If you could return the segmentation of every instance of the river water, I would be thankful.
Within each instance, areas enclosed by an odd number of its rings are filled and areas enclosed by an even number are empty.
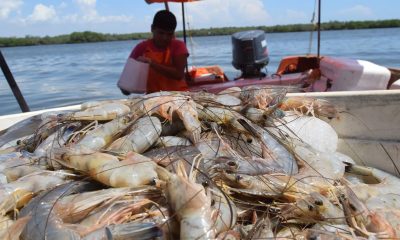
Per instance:
[[[36,110],[78,104],[84,101],[92,100],[121,98],[126,96],[121,94],[116,84],[129,53],[139,41],[121,41],[117,42],[111,42],[38,46],[3,48],[1,50],[31,110]],[[325,31],[321,33],[321,55],[338,56],[371,61],[380,65],[395,67],[400,67],[400,28],[393,28],[389,29],[347,30],[333,31]],[[230,36],[213,36],[211,37],[197,37],[188,39],[188,47],[191,54],[189,64],[195,66],[220,65],[231,80],[241,73],[232,67],[232,48]],[[296,32],[294,33],[277,33],[267,34],[267,38],[270,60],[267,67],[269,74],[274,73],[282,57],[290,55],[305,54],[309,53],[310,38],[312,41],[311,53],[317,53],[316,33],[311,34],[307,32]],[[19,113],[20,109],[3,75],[0,73],[0,115]]]

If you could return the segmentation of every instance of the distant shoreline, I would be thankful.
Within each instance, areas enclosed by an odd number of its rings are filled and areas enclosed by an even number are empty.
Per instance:
[[[75,32],[68,34],[51,37],[47,36],[43,37],[31,36],[19,37],[0,37],[0,47],[31,46],[38,45],[65,44],[99,42],[133,40],[137,40],[149,38],[152,34],[148,33],[114,34],[108,34],[86,31],[84,32]],[[190,36],[207,36],[230,35],[236,32],[256,29],[265,31],[266,33],[293,32],[316,31],[317,26],[312,24],[291,24],[289,25],[263,26],[239,27],[232,27],[214,28],[190,30]],[[321,30],[346,30],[361,29],[384,28],[395,28],[400,27],[400,19],[393,19],[389,20],[363,21],[349,21],[345,22],[341,21],[334,21],[321,23]],[[179,37],[183,36],[182,31],[177,31],[176,34]]]

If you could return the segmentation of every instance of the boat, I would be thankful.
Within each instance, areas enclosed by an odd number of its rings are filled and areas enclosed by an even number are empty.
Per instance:
[[[339,136],[338,151],[349,156],[360,165],[372,166],[386,171],[398,176],[400,176],[400,156],[399,152],[400,146],[400,116],[399,112],[400,108],[400,90],[386,91],[388,90],[370,90],[368,91],[315,92],[301,93],[288,93],[287,96],[296,96],[309,97],[328,100],[338,107],[340,113],[338,118],[330,119],[325,119],[335,130]],[[1,131],[25,119],[45,112],[56,111],[71,111],[80,109],[80,105],[74,105],[65,107],[42,110],[38,111],[0,116],[0,136]]]
[[[318,57],[314,55],[289,56],[282,59],[276,73],[269,76],[261,76],[243,77],[233,80],[227,79],[222,70],[216,70],[218,66],[203,67],[203,74],[194,79],[189,88],[189,91],[206,91],[215,93],[231,87],[242,87],[250,85],[262,85],[287,86],[292,87],[292,91],[303,92],[320,92],[343,91],[382,90],[387,90],[400,89],[400,70],[395,68],[389,68],[372,63],[368,61],[326,56]]]
[[[218,66],[204,66],[197,68],[187,69],[187,78],[189,87],[189,91],[205,91],[215,93],[231,87],[242,87],[252,85],[268,85],[291,86],[292,91],[303,92],[353,91],[362,90],[371,90],[400,89],[400,69],[390,68],[378,65],[369,61],[337,57],[323,56],[320,55],[320,28],[321,0],[318,3],[318,49],[316,55],[309,55],[289,56],[285,57],[281,60],[278,68],[275,73],[269,76],[261,70],[268,64],[269,60],[266,35],[264,31],[258,30],[252,30],[239,32],[232,34],[232,64],[236,69],[241,71],[241,77],[234,79],[228,79],[221,68]],[[194,2],[197,0],[145,0],[148,4],[155,3],[164,3],[167,10],[169,10],[168,2],[179,2],[182,6],[183,38],[186,44],[185,11],[184,2]]]
[[[258,31],[240,32],[232,36],[235,50],[233,63],[242,71],[242,77],[230,81],[219,66],[207,66],[190,70],[191,78],[190,91],[206,91],[215,93],[230,87],[243,87],[251,85],[278,86],[290,86],[296,93],[289,93],[288,96],[305,96],[326,99],[338,106],[342,111],[339,118],[326,121],[338,132],[340,140],[338,150],[350,156],[359,164],[373,166],[400,176],[399,166],[400,132],[400,117],[399,113],[400,105],[400,70],[392,68],[383,67],[366,61],[314,55],[300,56],[288,56],[281,61],[276,73],[269,76],[264,75],[259,71],[268,61],[267,49],[265,43],[265,33]],[[78,110],[81,105],[75,105],[25,113],[0,116],[0,131],[18,122],[35,115],[50,111]],[[239,46],[251,46],[252,57],[245,59],[243,54],[250,49]]]

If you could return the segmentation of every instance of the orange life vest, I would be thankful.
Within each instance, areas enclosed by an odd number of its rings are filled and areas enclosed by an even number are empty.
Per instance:
[[[147,82],[147,93],[150,93],[160,91],[184,91],[189,90],[185,80],[177,80],[169,78],[159,73],[150,67],[149,70]],[[172,66],[171,50],[168,47],[166,51],[153,51],[149,45],[145,50],[144,57],[150,58],[154,62],[168,66]]]

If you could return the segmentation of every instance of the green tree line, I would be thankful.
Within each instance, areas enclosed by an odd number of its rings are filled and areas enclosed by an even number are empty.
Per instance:
[[[74,32],[70,34],[56,36],[50,37],[51,36],[39,37],[35,36],[15,37],[0,37],[0,47],[26,46],[37,45],[62,44],[82,43],[93,42],[116,41],[132,40],[145,39],[151,37],[150,33],[111,34],[106,34],[86,31],[84,32]],[[236,27],[213,28],[189,30],[189,36],[206,36],[229,35],[239,31],[252,30],[257,29],[262,30],[268,33],[285,32],[296,32],[316,30],[317,26],[314,24],[292,24],[288,25],[262,26]],[[335,30],[358,29],[383,28],[389,28],[400,27],[400,19],[392,19],[390,20],[364,21],[334,21],[321,23],[321,30]],[[176,35],[180,37],[184,34],[179,30]]]

